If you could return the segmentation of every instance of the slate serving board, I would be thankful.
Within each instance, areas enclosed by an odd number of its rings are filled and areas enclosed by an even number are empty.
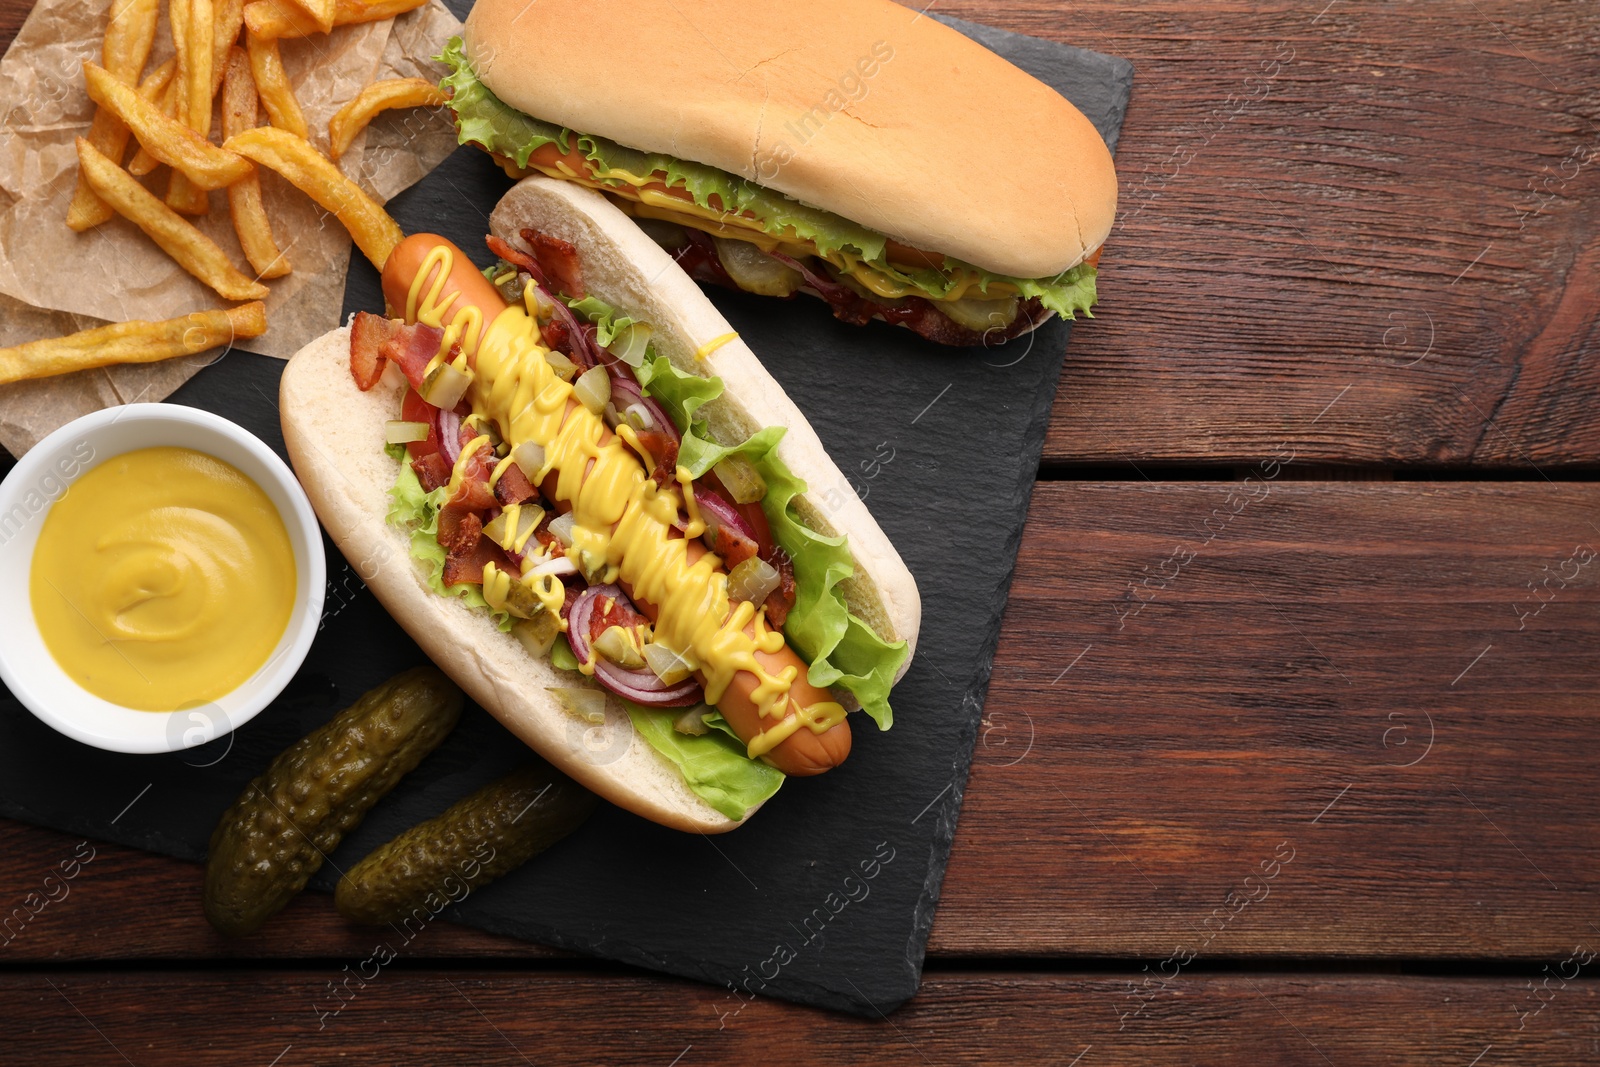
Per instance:
[[[772,996],[872,1016],[891,1011],[914,994],[969,766],[1011,572],[1070,327],[1058,321],[997,350],[952,350],[878,323],[863,329],[839,324],[812,298],[777,301],[712,288],[709,295],[796,401],[917,577],[924,605],[920,644],[912,668],[893,693],[896,727],[882,735],[857,718],[853,754],[843,767],[818,778],[790,781],[747,828],[718,838],[678,834],[606,805],[578,832],[512,876],[471,895],[443,917],[505,934],[710,982],[729,989],[713,1020],[720,1026],[754,996]],[[328,606],[309,659],[278,703],[231,736],[183,753],[137,757],[99,752],[56,735],[5,693],[0,710],[0,814],[198,861],[217,816],[273,755],[380,681],[424,658],[330,544]],[[518,763],[526,749],[482,710],[472,706],[449,741],[405,781],[330,858],[312,886],[330,890],[340,868]],[[1113,148],[1129,97],[1133,70],[1127,61],[944,18],[1064,93],[1090,117]],[[406,232],[438,231],[488,262],[483,240],[488,212],[509,184],[480,152],[464,148],[389,207]],[[233,352],[170,397],[235,419],[283,453],[276,403],[280,362]],[[347,286],[346,311],[382,307],[376,272],[355,254]],[[402,958],[421,932],[378,928],[373,937]],[[203,921],[197,901],[173,901]]]

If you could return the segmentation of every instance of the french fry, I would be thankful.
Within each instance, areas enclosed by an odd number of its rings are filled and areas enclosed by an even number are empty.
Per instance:
[[[189,7],[189,20],[185,43],[188,59],[186,74],[187,114],[188,126],[204,137],[210,136],[213,96],[213,62],[214,12],[212,0],[187,0]]]
[[[147,61],[155,37],[159,12],[159,0],[112,0],[102,51],[102,63],[113,76],[131,86],[137,81]],[[67,214],[68,227],[81,232],[111,219],[114,211],[95,196],[80,175]],[[126,125],[102,108],[97,108],[87,138],[102,152],[120,163],[130,135]]]
[[[94,194],[80,173],[66,216],[66,225],[78,233],[102,224],[114,216],[114,211]],[[115,115],[103,108],[97,108],[86,138],[110,158],[120,160],[125,153],[130,134],[128,128]]]
[[[170,7],[183,82],[180,119],[203,139],[208,139],[211,127],[213,95],[212,63],[214,26],[212,0],[177,0]],[[178,169],[170,175],[166,203],[176,211],[191,215],[203,215],[209,211],[209,200],[205,192]],[[181,20],[183,27],[179,41],[177,30]]]
[[[181,171],[173,170],[169,175],[166,202],[174,210],[190,216],[202,216],[209,213],[209,198],[206,192],[197,188]]]
[[[207,190],[225,187],[253,170],[249,160],[210,143],[198,134],[165,115],[152,103],[93,63],[84,63],[84,69],[91,99],[116,114],[156,159],[182,172],[201,189]]]
[[[157,108],[164,117],[175,121],[179,84],[175,78],[176,58],[170,60],[159,69],[166,71],[165,84],[151,93],[146,93],[143,84],[140,91],[141,96]],[[141,145],[128,166],[129,172],[136,176],[144,176],[160,165],[160,161],[150,155],[148,150]]]
[[[288,0],[253,0],[245,6],[245,22],[249,32],[263,39],[300,38],[323,32],[315,19]],[[393,17],[421,6],[427,0],[335,0],[333,25],[370,22]]]
[[[246,39],[252,74],[261,103],[267,112],[271,124],[303,139],[309,139],[309,129],[282,63],[277,39],[263,39],[247,32]]]
[[[336,11],[336,0],[287,0],[288,5],[309,18],[317,27],[320,33],[328,33],[333,28]]]
[[[334,214],[350,233],[356,244],[379,271],[404,235],[397,223],[373,200],[306,141],[284,131],[270,127],[260,127],[228,138],[223,147],[276,171],[325,209]]]
[[[121,80],[131,85],[138,81],[148,60],[156,34],[159,11],[159,0],[112,0],[102,54],[103,66]]]
[[[230,308],[192,313],[184,317],[158,321],[136,321],[117,323],[57,338],[43,339],[0,349],[0,383],[46,377],[116,364],[153,362],[196,353],[237,339],[260,336],[267,328],[264,303],[257,301]]]
[[[212,67],[212,96],[220,92],[230,51],[238,42],[243,24],[243,14],[244,0],[213,0]]]
[[[189,0],[168,0],[169,28],[174,45],[176,66],[175,78],[178,88],[176,99],[177,108],[174,116],[178,121],[187,125],[187,87],[189,80],[188,70],[190,55],[187,46],[187,29],[190,17]]]
[[[135,179],[98,151],[82,137],[76,141],[80,164],[95,192],[121,214],[141,229],[190,274],[211,287],[227,300],[263,300],[269,293],[265,286],[246,277],[233,266],[222,249],[150,193]]]
[[[140,82],[137,91],[144,100],[154,103],[159,98],[164,98],[167,90],[171,84],[176,70],[176,59],[171,58],[157,67]]]
[[[421,78],[385,80],[371,83],[334,115],[329,126],[330,152],[332,159],[337,160],[347,151],[356,136],[381,110],[398,108],[443,106],[448,100],[446,94],[433,83]]]
[[[254,173],[228,186],[227,193],[235,230],[243,250],[252,267],[260,278],[274,278],[290,273],[290,264],[275,242],[268,217],[262,203],[259,177]],[[258,102],[248,58],[243,50],[236,47],[228,54],[221,102],[223,135],[225,139],[257,126]]]

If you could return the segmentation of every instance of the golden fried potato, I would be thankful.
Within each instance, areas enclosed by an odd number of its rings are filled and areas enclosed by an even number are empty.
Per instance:
[[[132,86],[138,80],[148,59],[156,32],[160,0],[112,0],[102,51],[102,63],[106,70],[120,81]],[[129,132],[125,124],[103,108],[97,108],[87,137],[99,151],[120,163],[129,138]],[[97,199],[80,175],[67,215],[67,225],[76,231],[81,232],[111,219],[112,208]]]
[[[325,209],[334,214],[350,233],[356,244],[380,271],[389,255],[404,236],[398,224],[373,200],[306,141],[284,131],[270,127],[260,127],[228,138],[223,147],[276,171]]]
[[[156,107],[167,119],[175,118],[177,104],[176,59],[172,58],[141,82],[139,92],[142,98]],[[128,166],[129,172],[136,176],[144,176],[161,164],[141,145]]]
[[[258,175],[253,173],[228,186],[227,194],[235,230],[244,253],[259,278],[274,278],[290,273],[290,264],[275,242],[268,217],[263,205]],[[236,47],[227,55],[222,95],[222,131],[225,139],[257,126],[258,102],[248,58],[242,49]]]
[[[245,6],[245,21],[249,32],[263,39],[298,38],[324,32],[315,19],[289,0],[253,0]],[[421,6],[427,0],[336,0],[333,25],[342,25],[376,21],[393,17]]]
[[[268,294],[267,287],[245,276],[235,268],[221,248],[144,188],[138,181],[96,150],[82,137],[76,141],[81,169],[94,191],[117,211],[141,229],[189,273],[212,288],[227,300],[263,300]]]
[[[258,94],[272,125],[303,139],[309,138],[309,129],[295,94],[283,66],[276,38],[263,39],[252,33],[246,33],[246,40],[252,73]]]
[[[170,0],[169,12],[182,82],[179,115],[180,120],[204,140],[210,137],[213,95],[212,65],[214,28],[212,0]],[[170,177],[166,201],[169,207],[183,214],[202,215],[209,211],[209,199],[204,191],[180,170],[174,170]]]
[[[158,107],[93,63],[85,63],[84,70],[91,98],[117,115],[155,158],[183,173],[201,189],[208,190],[223,187],[251,172],[253,167],[247,159],[212,144],[189,128],[162,114]]]
[[[347,150],[356,136],[383,109],[443,106],[449,97],[433,83],[420,78],[382,80],[372,83],[335,114],[329,125],[330,153],[335,161]]]
[[[44,339],[0,349],[0,383],[52,376],[75,371],[125,363],[144,363],[198,353],[233,340],[260,336],[267,328],[264,304],[258,301],[230,308],[192,313],[184,317],[158,321],[135,321],[112,324],[62,337]]]

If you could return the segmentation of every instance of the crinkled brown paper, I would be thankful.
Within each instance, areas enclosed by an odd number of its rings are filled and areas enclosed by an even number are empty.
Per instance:
[[[94,111],[81,74],[85,58],[99,63],[109,0],[40,0],[0,63],[0,346],[123,320],[170,318],[227,303],[180,268],[129,222],[119,217],[80,235],[64,222],[76,181],[75,138],[86,133]],[[431,59],[461,24],[438,0],[393,20],[339,27],[329,35],[280,42],[283,58],[317,147],[326,154],[328,122],[335,112],[371,81],[405,76],[438,80],[445,71]],[[261,168],[263,195],[276,240],[291,261],[292,274],[270,282],[267,334],[236,343],[241,348],[284,359],[339,322],[351,241],[339,222],[273,173]],[[53,429],[78,416],[113,404],[163,398],[221,354],[216,352],[153,364],[119,366],[0,387],[0,445],[19,456]],[[382,202],[417,181],[449,154],[457,144],[450,118],[440,108],[382,113],[338,162],[343,171]],[[212,193],[210,214],[194,221],[244,269],[248,266],[234,233],[224,191]],[[164,13],[147,72],[173,54]],[[164,194],[167,168],[158,168],[151,190]]]

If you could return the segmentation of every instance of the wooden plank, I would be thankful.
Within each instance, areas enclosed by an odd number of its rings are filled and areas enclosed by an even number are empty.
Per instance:
[[[1591,922],[1600,881],[1600,802],[1592,786],[1600,636],[1600,487],[1541,484],[1323,484],[1264,481],[1167,485],[1040,483],[1023,542],[973,770],[931,943],[936,953],[1144,956],[1540,957],[1600,934]]]
[[[1119,149],[1120,215],[1103,260],[1097,318],[1074,331],[1045,449],[1045,462],[1191,460],[1253,462],[1287,439],[1306,461],[1518,465],[1597,461],[1600,427],[1592,415],[1600,388],[1600,310],[1600,17],[1592,6],[1458,0],[1402,5],[1363,0],[1252,3],[1088,0],[1065,10],[1051,3],[944,3],[939,10],[1126,57],[1137,66],[1134,96]]]
[[[1551,982],[1540,1003],[1519,979],[1456,980],[1371,976],[1185,975],[1128,1020],[1127,977],[1106,975],[930,974],[919,996],[885,1022],[834,1015],[675,980],[645,980],[630,974],[465,972],[420,973],[364,966],[368,980],[344,978],[366,962],[357,958],[348,973],[339,965],[304,971],[103,974],[51,971],[0,976],[0,991],[12,1017],[28,1025],[7,1027],[8,1060],[28,1064],[150,1063],[295,1065],[347,1061],[429,1065],[448,1062],[644,1065],[873,1063],[877,1064],[1016,1063],[1061,1065],[1239,1063],[1434,1064],[1578,1063],[1593,1057],[1593,1030],[1600,1024],[1600,990],[1591,982]]]
[[[32,0],[0,0],[0,51],[9,46],[33,5]]]
[[[1600,673],[1600,561],[1563,566],[1578,545],[1600,545],[1600,488],[1543,484],[1330,484],[1266,482],[1150,486],[1042,483],[1035,495],[971,779],[930,947],[935,956],[1137,956],[1159,961],[1182,949],[1206,960],[1224,957],[1550,957],[1589,935],[1600,866],[1592,846],[1600,821],[1591,761]],[[3,950],[16,960],[349,955],[364,944],[317,895],[302,899],[265,933],[232,947],[214,937],[197,915],[198,868],[105,847],[64,901]],[[0,846],[0,912],[20,903],[76,839],[16,827]],[[407,952],[415,958],[528,953],[528,948],[441,925]],[[1175,568],[1173,549],[1195,555],[1138,613],[1127,586]],[[1527,586],[1552,574],[1548,605],[1517,627],[1536,602]],[[1260,498],[1233,514],[1225,495],[1246,488]]]

